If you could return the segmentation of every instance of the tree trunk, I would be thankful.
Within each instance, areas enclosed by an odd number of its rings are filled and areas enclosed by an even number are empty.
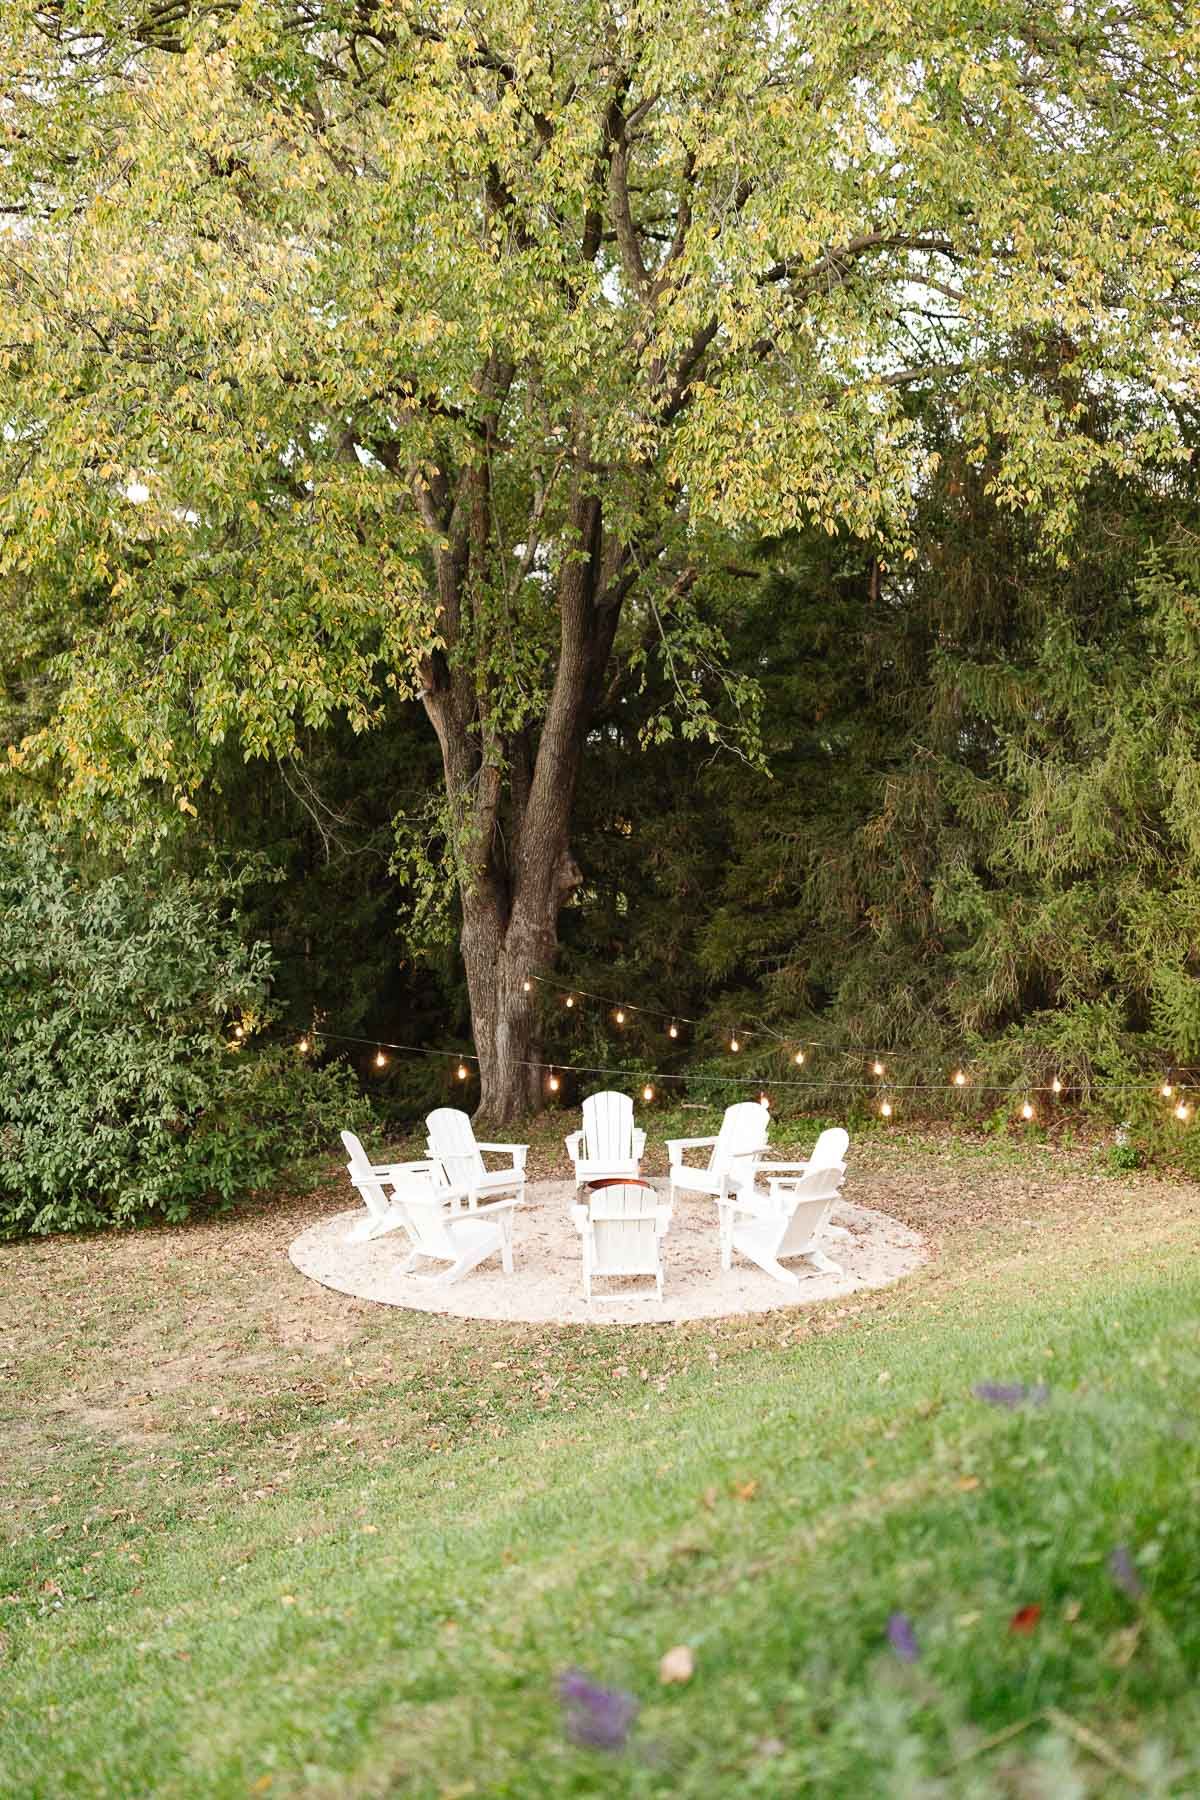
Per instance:
[[[461,949],[468,985],[481,1090],[477,1116],[503,1125],[541,1108],[546,1069],[541,1059],[538,989],[524,983],[556,960],[558,914],[583,877],[569,849],[571,818],[586,730],[619,618],[621,591],[606,606],[597,599],[603,588],[601,510],[596,498],[576,492],[572,502],[572,543],[577,550],[560,577],[558,601],[562,625],[557,667],[534,750],[529,735],[503,740],[489,721],[473,674],[436,652],[427,665],[423,700],[441,745],[447,794],[460,838]],[[461,616],[471,550],[465,525],[456,535],[452,524],[447,549],[438,557],[439,602],[444,631],[451,638]],[[484,477],[475,473],[470,490],[476,503],[469,515],[486,543],[487,509],[478,505]]]
[[[538,1110],[543,1103],[544,1074],[538,1025],[539,996],[536,984],[524,991],[531,969],[543,967],[553,959],[556,937],[553,920],[548,920],[535,948],[525,934],[506,923],[490,899],[472,891],[462,895],[463,917],[461,948],[469,993],[480,1084],[477,1117],[503,1125]]]

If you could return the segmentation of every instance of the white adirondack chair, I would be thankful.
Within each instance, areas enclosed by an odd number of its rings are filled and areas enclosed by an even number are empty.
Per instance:
[[[358,1137],[352,1132],[342,1131],[340,1135],[350,1158],[347,1171],[366,1208],[366,1218],[357,1222],[346,1235],[349,1242],[367,1241],[405,1227],[406,1215],[393,1196],[396,1186],[414,1174],[429,1174],[441,1188],[443,1200],[453,1203],[461,1200],[462,1194],[450,1188],[440,1164],[421,1162],[373,1165]]]
[[[720,1202],[722,1267],[730,1268],[734,1249],[782,1283],[798,1286],[798,1275],[783,1266],[784,1261],[803,1256],[820,1273],[843,1274],[843,1269],[823,1252],[819,1240],[827,1228],[828,1214],[839,1193],[845,1173],[842,1163],[810,1169],[800,1177],[769,1181],[770,1194],[738,1194]]]
[[[842,1128],[829,1128],[821,1133],[808,1160],[795,1162],[763,1162],[758,1165],[757,1174],[771,1177],[773,1187],[778,1178],[790,1175],[802,1176],[811,1170],[840,1166],[844,1175],[845,1158],[849,1147],[849,1134]],[[827,1238],[850,1239],[853,1235],[847,1228],[827,1222],[822,1233]]]
[[[443,1166],[450,1187],[465,1196],[470,1210],[478,1210],[481,1201],[490,1202],[503,1195],[512,1195],[518,1205],[524,1201],[526,1179],[525,1164],[528,1146],[503,1143],[477,1143],[468,1114],[453,1108],[439,1108],[427,1116],[428,1151]],[[481,1152],[509,1155],[511,1165],[505,1169],[488,1171]]]
[[[574,1203],[570,1212],[582,1239],[584,1293],[590,1306],[592,1299],[592,1283],[597,1277],[654,1276],[657,1299],[662,1301],[664,1277],[661,1246],[672,1216],[672,1208],[662,1203],[647,1182],[616,1182],[595,1188],[586,1201]]]
[[[700,1192],[719,1199],[731,1192],[750,1192],[753,1188],[756,1158],[761,1158],[767,1147],[770,1111],[757,1101],[733,1104],[726,1109],[718,1137],[668,1140],[670,1198],[673,1203],[677,1190]],[[685,1152],[709,1148],[707,1167],[701,1168],[684,1163]]]
[[[582,1106],[583,1128],[566,1137],[565,1146],[574,1166],[576,1191],[588,1181],[623,1176],[638,1179],[646,1138],[645,1131],[635,1127],[633,1102],[626,1094],[610,1091],[589,1095]]]
[[[447,1184],[442,1164],[436,1160],[390,1165],[371,1165],[355,1134],[344,1131],[341,1135],[351,1157],[348,1170],[368,1209],[368,1218],[350,1231],[350,1241],[365,1241],[399,1228],[405,1231],[411,1250],[399,1273],[410,1274],[423,1257],[447,1263],[451,1266],[434,1278],[443,1283],[453,1282],[491,1254],[500,1253],[505,1272],[512,1272],[512,1214],[517,1202],[513,1199],[487,1208],[488,1218],[453,1211],[463,1196]]]

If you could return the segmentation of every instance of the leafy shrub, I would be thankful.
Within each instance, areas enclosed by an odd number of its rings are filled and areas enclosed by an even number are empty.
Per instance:
[[[25,822],[0,841],[0,1237],[129,1223],[155,1215],[177,1222],[202,1200],[223,1200],[265,1183],[288,1159],[330,1139],[365,1109],[349,1071],[337,1066],[313,1070],[293,1051],[232,1048],[231,1019],[262,1020],[270,985],[271,957],[265,944],[243,942],[228,891],[163,873],[155,864],[91,880],[70,857]]]

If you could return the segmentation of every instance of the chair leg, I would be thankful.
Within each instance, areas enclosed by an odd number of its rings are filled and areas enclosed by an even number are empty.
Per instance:
[[[840,1276],[845,1273],[843,1267],[832,1260],[818,1248],[806,1253],[806,1258],[810,1265],[821,1273]]]
[[[824,1235],[832,1239],[851,1240],[853,1235],[849,1229],[843,1226],[827,1223],[823,1229]]]
[[[513,1270],[513,1214],[509,1210],[503,1217],[501,1223],[501,1249],[502,1267],[505,1273],[511,1274]]]
[[[800,1286],[799,1279],[796,1274],[789,1270],[775,1259],[766,1256],[754,1259],[765,1272],[781,1283],[791,1286]]]

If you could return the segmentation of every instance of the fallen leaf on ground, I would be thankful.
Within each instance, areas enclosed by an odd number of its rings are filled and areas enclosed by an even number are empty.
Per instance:
[[[1020,1607],[1012,1616],[1009,1622],[1009,1630],[1014,1633],[1023,1634],[1031,1633],[1036,1627],[1042,1615],[1042,1606],[1036,1602]]]
[[[733,1492],[738,1499],[744,1501],[752,1500],[755,1496],[759,1485],[757,1479],[752,1479],[742,1482],[734,1482],[733,1487]]]
[[[694,1654],[688,1645],[678,1645],[667,1651],[661,1659],[659,1667],[659,1679],[662,1684],[684,1684],[690,1680],[694,1672]]]
[[[1141,1620],[1133,1625],[1117,1631],[1109,1641],[1108,1648],[1109,1660],[1118,1668],[1125,1668],[1132,1659],[1137,1649],[1142,1629]]]

